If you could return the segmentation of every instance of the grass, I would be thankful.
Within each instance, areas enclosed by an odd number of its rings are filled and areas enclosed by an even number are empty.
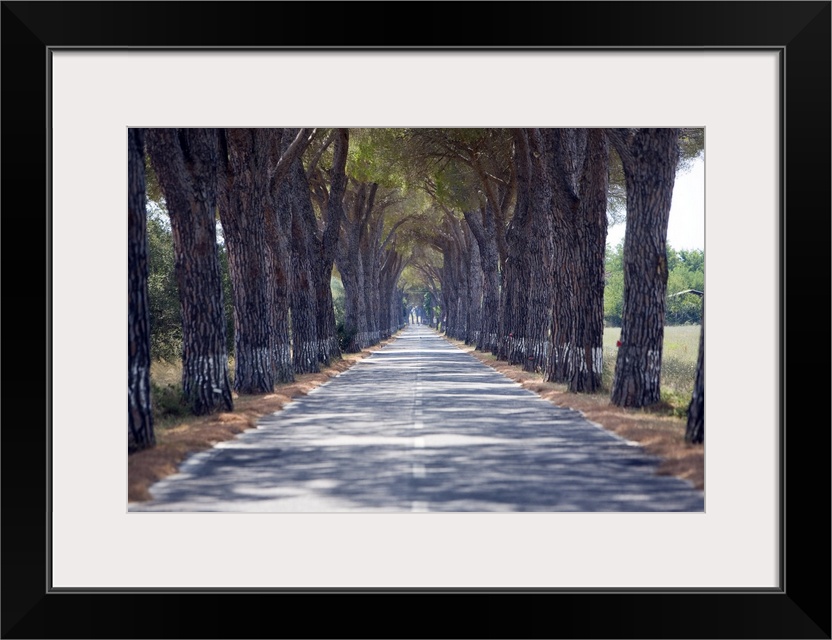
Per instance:
[[[155,482],[175,473],[188,456],[212,447],[220,442],[232,439],[242,432],[255,428],[260,418],[280,410],[293,399],[305,394],[384,346],[394,339],[396,335],[356,354],[346,354],[318,373],[295,375],[295,382],[275,385],[273,393],[268,394],[239,396],[233,393],[234,410],[200,417],[189,415],[180,400],[181,380],[181,363],[154,362],[151,366],[151,380],[156,446],[128,456],[128,502],[151,500],[149,487]]]
[[[492,354],[475,351],[473,346],[445,337],[450,342],[479,360],[556,405],[580,411],[587,419],[628,440],[640,444],[646,452],[661,459],[657,474],[670,475],[689,481],[698,489],[704,490],[704,445],[691,445],[684,441],[687,408],[692,393],[699,340],[699,327],[666,327],[663,350],[662,401],[654,406],[636,409],[618,407],[610,403],[609,394],[614,369],[616,350],[615,344],[621,329],[606,329],[604,337],[604,371],[602,392],[594,394],[577,394],[568,392],[567,385],[545,382],[542,375],[523,371],[521,367],[498,361]]]
[[[665,326],[662,359],[661,384],[661,403],[653,410],[686,419],[688,405],[693,391],[700,333],[700,325]],[[604,388],[607,392],[611,389],[617,351],[616,342],[620,336],[621,328],[605,328],[604,333],[604,370],[602,379]]]

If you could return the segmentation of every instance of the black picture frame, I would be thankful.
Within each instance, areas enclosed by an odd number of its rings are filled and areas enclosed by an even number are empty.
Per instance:
[[[749,2],[335,3],[255,2],[2,2],[2,171],[3,361],[3,427],[0,437],[2,509],[0,632],[3,638],[320,637],[387,637],[830,638],[830,434],[827,403],[830,375],[817,372],[821,339],[812,340],[814,325],[830,316],[830,2]],[[400,590],[172,591],[99,589],[58,594],[49,587],[50,466],[51,388],[61,382],[51,378],[50,311],[49,88],[50,51],[63,47],[104,49],[134,47],[414,48],[610,48],[656,50],[685,47],[707,50],[766,49],[779,51],[784,85],[781,97],[781,312],[781,584],[775,590]],[[383,17],[387,28],[374,27],[372,17]],[[301,605],[318,608],[314,618]],[[83,436],[83,420],[73,427]]]

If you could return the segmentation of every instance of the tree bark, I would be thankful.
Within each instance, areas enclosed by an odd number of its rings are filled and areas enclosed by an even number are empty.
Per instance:
[[[215,221],[217,197],[218,134],[215,129],[148,129],[147,134],[148,150],[165,197],[170,217],[176,258],[175,269],[180,296],[183,326],[183,395],[192,412],[198,415],[224,410],[232,410],[233,405],[229,381],[222,288],[217,246]]]
[[[292,363],[289,309],[291,278],[289,229],[290,225],[286,215],[289,210],[288,191],[276,167],[281,166],[280,160],[283,155],[281,144],[284,134],[283,129],[272,129],[268,131],[269,143],[269,191],[265,201],[267,262],[271,304],[270,316],[271,324],[270,346],[275,383],[294,382],[294,372]]]
[[[704,307],[703,309],[703,319],[700,334],[700,339],[696,370],[694,389],[688,411],[685,439],[689,444],[700,444],[704,443]]]
[[[547,380],[567,383],[571,392],[594,392],[600,388],[602,375],[604,260],[607,224],[606,207],[608,152],[605,134],[602,129],[563,129],[555,131],[551,141],[555,230],[554,309],[552,336],[552,357],[547,372]]]
[[[331,286],[331,281],[337,248],[339,233],[344,215],[343,202],[346,186],[345,168],[349,141],[348,129],[334,129],[330,137],[333,143],[333,164],[329,173],[329,192],[321,183],[318,200],[323,217],[320,226],[314,216],[306,221],[308,232],[313,237],[312,266],[316,297],[316,327],[318,338],[318,360],[325,365],[341,357],[341,353],[338,341]]]
[[[532,284],[530,280],[529,261],[531,221],[533,217],[529,188],[531,178],[530,153],[528,142],[528,132],[519,128],[515,133],[515,164],[517,187],[515,211],[506,234],[507,253],[503,273],[500,314],[501,318],[500,330],[501,336],[498,357],[507,360],[509,364],[526,366],[527,350],[526,332],[528,328],[529,312],[529,297]]]
[[[468,304],[467,334],[464,342],[469,345],[477,345],[480,338],[482,319],[483,278],[482,263],[479,247],[469,228],[465,225],[464,230],[469,253],[468,268],[468,291],[469,295]]]
[[[480,211],[463,211],[466,221],[478,245],[482,275],[482,296],[479,335],[476,346],[477,350],[497,354],[497,337],[499,322],[500,295],[499,254],[496,236],[496,222],[490,205],[486,204]]]
[[[632,130],[610,130],[609,135],[621,158],[625,174],[627,201],[627,215],[624,248],[624,291],[621,339],[616,365],[611,398],[613,404],[626,407],[642,407],[660,401],[660,380],[668,271],[666,249],[667,226],[678,159],[678,129],[636,129]]]
[[[366,312],[367,334],[366,346],[376,344],[380,341],[379,321],[380,305],[379,288],[380,284],[379,279],[380,274],[379,253],[381,233],[383,229],[383,215],[381,211],[376,211],[368,219],[367,224],[362,234],[360,242],[361,260],[363,272],[365,308]]]
[[[538,128],[518,131],[519,150],[524,152],[526,157],[517,166],[518,203],[521,196],[520,191],[524,188],[523,198],[528,200],[529,211],[524,224],[525,244],[523,273],[527,289],[525,340],[523,352],[523,368],[529,372],[545,371],[550,355],[551,344],[549,335],[552,315],[552,297],[554,256],[551,173],[548,162],[549,158],[543,134]]]
[[[274,384],[270,338],[270,290],[267,278],[267,261],[265,235],[265,201],[268,185],[268,135],[263,129],[228,129],[220,132],[221,156],[219,181],[219,212],[227,246],[234,305],[234,353],[235,365],[234,390],[241,394],[260,394],[273,392]]]
[[[310,197],[310,192],[301,158],[297,157],[287,172],[286,187],[289,193],[287,200],[289,208],[288,214],[290,234],[292,281],[290,296],[293,369],[297,373],[311,373],[319,371],[319,350],[317,326],[316,290],[312,266],[315,229],[310,227],[309,222],[315,218]],[[298,134],[294,129],[287,129],[288,134],[283,136],[290,138]]]
[[[145,134],[143,129],[129,128],[128,136],[128,356],[128,453],[155,446],[155,438],[150,391],[150,320],[148,302],[148,269],[145,188],[144,140]]]
[[[345,290],[345,332],[347,336],[346,351],[352,353],[358,352],[368,345],[367,310],[365,293],[364,270],[361,243],[362,236],[366,231],[367,222],[373,208],[377,187],[375,183],[368,185],[362,183],[358,185],[352,195],[351,213],[342,220],[342,236],[338,246],[337,263]]]

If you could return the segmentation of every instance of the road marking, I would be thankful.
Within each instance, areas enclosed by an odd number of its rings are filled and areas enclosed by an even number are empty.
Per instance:
[[[422,429],[424,428],[424,424],[422,421],[416,420],[413,425],[413,428],[416,429]]]
[[[413,439],[414,443],[414,448],[425,448],[425,442],[424,438],[418,437],[420,438],[415,438]]]
[[[413,501],[411,504],[411,512],[428,512],[428,503],[421,501]]]
[[[412,475],[416,478],[426,478],[426,467],[421,464],[412,464]]]

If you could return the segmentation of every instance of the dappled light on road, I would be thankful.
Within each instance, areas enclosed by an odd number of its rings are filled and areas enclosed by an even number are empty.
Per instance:
[[[409,326],[400,338],[281,411],[261,420],[258,428],[191,458],[176,474],[151,487],[153,502],[129,505],[130,511],[356,512],[477,512],[704,511],[704,496],[684,480],[654,474],[659,460],[586,420],[579,412],[554,406],[448,343],[427,327]]]

